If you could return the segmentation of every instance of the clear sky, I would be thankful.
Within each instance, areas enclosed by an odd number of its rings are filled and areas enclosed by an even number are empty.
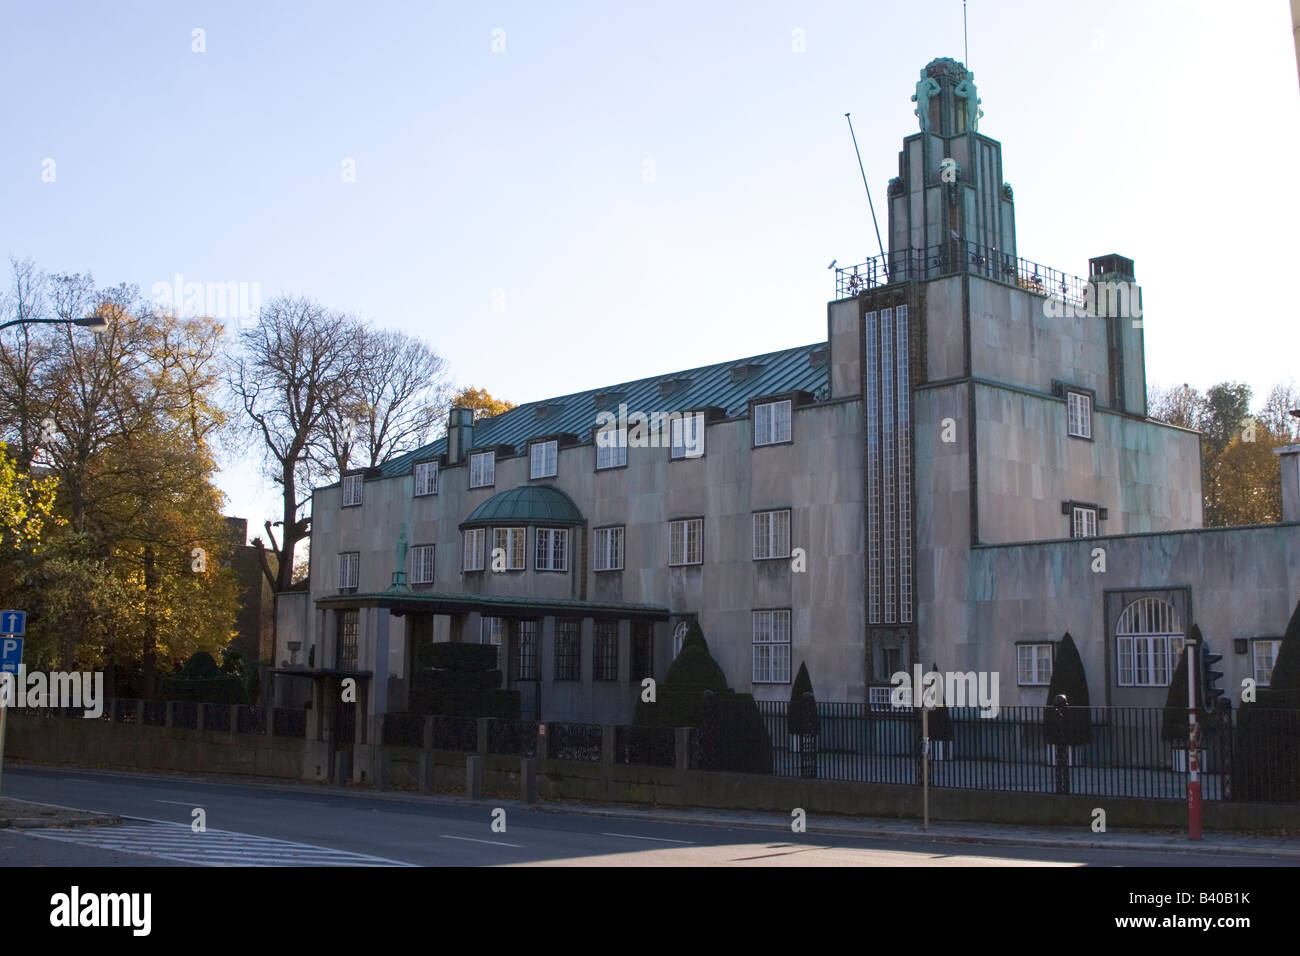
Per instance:
[[[0,251],[57,272],[91,271],[101,284],[188,281],[257,283],[262,300],[290,291],[424,337],[449,360],[455,380],[521,402],[825,339],[832,259],[855,263],[878,251],[843,113],[851,111],[878,214],[904,137],[917,129],[910,100],[919,69],[937,55],[963,59],[961,1],[651,3],[18,2],[1,3]],[[1091,0],[970,0],[969,57],[986,113],[980,131],[1002,142],[1005,178],[1014,186],[1020,255],[1080,275],[1089,257],[1117,251],[1134,259],[1143,297],[1149,383],[1248,381],[1258,394],[1297,374],[1300,199],[1300,88],[1286,0]],[[221,479],[230,512],[259,521],[276,509],[273,494],[247,462],[230,462]]]

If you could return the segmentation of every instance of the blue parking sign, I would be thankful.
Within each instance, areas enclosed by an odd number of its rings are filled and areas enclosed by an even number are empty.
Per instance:
[[[25,624],[26,612],[17,610],[2,610],[0,614],[0,635],[8,635],[21,636],[25,634]]]
[[[18,673],[22,658],[23,638],[5,635],[0,637],[0,672]]]

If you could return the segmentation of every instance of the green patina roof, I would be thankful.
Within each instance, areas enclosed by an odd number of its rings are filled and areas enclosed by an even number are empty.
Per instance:
[[[496,494],[478,506],[463,523],[462,527],[477,524],[581,524],[585,521],[578,508],[568,495],[556,488],[545,485],[524,485]]]
[[[625,403],[629,412],[672,412],[714,406],[723,408],[729,418],[744,416],[751,398],[800,390],[823,396],[829,393],[828,363],[811,361],[816,353],[824,353],[829,346],[823,342],[586,391],[521,405],[499,415],[474,421],[473,448],[511,445],[521,454],[530,438],[569,432],[587,440],[601,410],[617,414],[619,403]],[[378,467],[382,478],[410,474],[413,462],[443,454],[447,449],[445,437],[417,450],[396,457]],[[661,395],[660,384],[676,381],[679,387]],[[744,367],[749,373],[736,378],[732,370]],[[540,407],[549,407],[553,413],[539,418]]]

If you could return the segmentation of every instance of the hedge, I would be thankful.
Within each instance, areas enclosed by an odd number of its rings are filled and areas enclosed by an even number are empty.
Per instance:
[[[415,649],[416,666],[420,668],[434,668],[452,671],[465,672],[489,671],[497,668],[498,658],[498,646],[492,645],[452,642],[439,642],[417,645]]]

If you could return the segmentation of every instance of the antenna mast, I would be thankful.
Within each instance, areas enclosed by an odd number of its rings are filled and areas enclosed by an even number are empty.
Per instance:
[[[967,8],[966,6],[967,0],[963,0],[963,33],[964,55],[964,64],[968,70],[970,66],[968,49],[967,30]]]
[[[881,253],[881,262],[886,278],[888,278],[888,263],[879,231],[878,223],[871,198],[868,184],[851,121],[850,114],[846,111],[845,116],[849,126],[863,181],[866,192],[876,234]]]

